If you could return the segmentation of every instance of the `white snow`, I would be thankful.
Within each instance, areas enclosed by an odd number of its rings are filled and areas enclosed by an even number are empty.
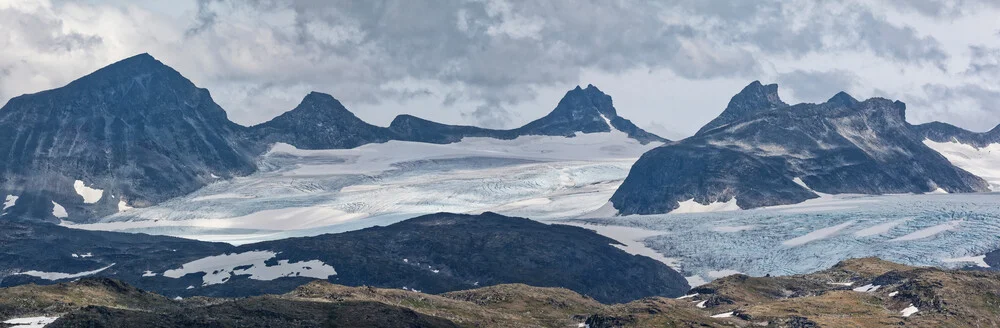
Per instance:
[[[57,218],[67,218],[68,214],[65,208],[61,205],[53,201],[52,200],[53,208],[52,214]]]
[[[799,246],[811,242],[827,238],[835,235],[840,231],[854,224],[854,220],[833,226],[820,229],[801,236],[784,241],[782,244],[786,246]]]
[[[925,139],[924,144],[933,149],[942,155],[954,165],[982,178],[990,184],[992,190],[996,191],[1000,191],[1000,144],[991,144],[985,147],[979,148],[969,145],[956,142],[946,142],[940,143]]]
[[[592,230],[600,234],[615,240],[622,244],[611,244],[631,255],[640,255],[648,257],[661,262],[676,270],[680,270],[678,260],[673,258],[669,258],[658,252],[646,246],[643,241],[650,237],[663,235],[664,232],[629,227],[613,226],[591,225],[581,224],[569,222],[561,222],[561,224],[577,226]]]
[[[678,202],[678,207],[670,212],[670,214],[695,213],[715,212],[726,211],[733,211],[740,210],[740,207],[736,204],[738,203],[735,197],[726,202],[714,202],[707,204],[701,204],[695,201],[693,198],[686,201]]]
[[[11,195],[7,195],[3,204],[3,207],[0,211],[5,210],[13,206],[16,202],[19,197],[17,196]]]
[[[700,308],[704,308],[706,307],[705,304],[707,301],[708,300],[704,300],[696,304],[696,307]]]
[[[74,183],[74,188],[77,194],[84,198],[84,203],[89,204],[93,204],[98,202],[103,196],[103,190],[87,187],[84,182],[80,180],[76,180]]]
[[[891,221],[884,223],[879,224],[871,227],[862,229],[855,232],[854,235],[858,237],[867,237],[871,236],[880,235],[889,232],[893,228],[897,226],[910,220],[911,219],[903,219]]]
[[[889,241],[909,241],[927,238],[931,237],[940,233],[958,228],[962,221],[963,220],[954,220],[943,224],[937,225],[931,227],[916,231],[911,233],[891,240]]]
[[[853,291],[860,292],[865,292],[869,293],[877,291],[881,286],[879,285],[868,284],[866,285],[854,288]]]
[[[117,206],[118,210],[118,212],[124,212],[133,209],[133,208],[129,206],[125,200],[121,199],[120,198]]]
[[[942,262],[947,263],[970,263],[974,264],[979,267],[986,268],[991,268],[985,261],[985,255],[980,255],[978,256],[965,256],[961,257],[949,258],[942,259]]]
[[[931,194],[947,194],[949,193],[945,190],[939,187],[934,190],[930,192],[927,193]]]
[[[895,297],[900,292],[896,291],[894,291],[890,293],[887,295],[890,297]]]
[[[684,299],[691,298],[695,296],[699,295],[699,293],[693,293],[695,294],[691,294],[685,295],[677,298],[675,299],[681,300],[679,299]]]
[[[855,283],[853,282],[827,282],[827,284],[834,285],[847,286],[851,286]]]
[[[50,272],[46,272],[33,270],[17,273],[19,274],[32,276],[47,280],[54,280],[71,279],[83,277],[93,275],[105,270],[115,265],[113,262],[112,264],[95,270],[77,273],[69,274],[71,273]]]
[[[722,313],[713,315],[710,317],[715,318],[727,318],[735,316],[733,311],[730,312]]]
[[[42,328],[49,324],[53,323],[55,321],[60,317],[57,316],[53,317],[41,316],[39,317],[33,317],[17,318],[9,319],[2,322],[5,324],[12,325],[12,328]]]
[[[290,263],[289,260],[279,260],[277,265],[269,266],[264,262],[277,256],[277,253],[269,251],[248,251],[250,252],[227,254],[207,257],[183,264],[181,268],[164,271],[162,276],[172,278],[179,278],[189,274],[204,272],[203,282],[204,286],[224,283],[234,276],[243,275],[250,275],[250,279],[270,281],[282,277],[310,277],[320,279],[326,279],[330,276],[337,274],[333,267],[318,260],[314,260]]]
[[[641,144],[617,130],[609,133],[579,134],[575,137],[526,136],[512,140],[467,137],[460,142],[446,145],[393,141],[340,150],[301,150],[285,144],[277,144],[261,158],[261,170],[250,176],[217,181],[191,194],[153,206],[121,212],[94,223],[76,224],[66,221],[64,225],[81,229],[138,232],[241,244],[266,240],[340,232],[393,223],[420,215],[440,212],[477,213],[487,211],[542,220],[578,217],[590,213],[603,217],[605,212],[616,212],[607,202],[627,175],[631,166],[641,154],[662,143]]]
[[[144,271],[144,274],[143,272],[142,277],[152,277],[157,276],[157,273],[147,270],[148,271]]]
[[[74,258],[84,258],[93,257],[93,255],[90,251],[89,252],[80,254],[74,253],[70,255]]]
[[[912,315],[913,314],[918,312],[918,308],[911,304],[908,307],[900,311],[902,317],[908,317]]]

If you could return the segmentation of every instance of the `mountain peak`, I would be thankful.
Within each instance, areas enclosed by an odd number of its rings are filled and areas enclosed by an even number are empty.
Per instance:
[[[836,94],[828,100],[827,99],[827,103],[844,105],[845,106],[851,106],[859,102],[855,98],[843,91]]]
[[[789,106],[781,100],[777,92],[778,84],[769,84],[765,85],[758,81],[754,81],[742,89],[739,93],[732,97],[725,110],[716,118],[700,129],[697,134],[701,134],[710,130],[730,123],[753,113],[770,110]]]

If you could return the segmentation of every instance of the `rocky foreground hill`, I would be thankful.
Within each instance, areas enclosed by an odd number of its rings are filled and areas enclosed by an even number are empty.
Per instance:
[[[694,289],[686,296],[676,299],[653,297],[622,304],[604,304],[566,289],[533,287],[521,284],[500,285],[434,295],[405,290],[342,286],[320,281],[304,285],[286,294],[239,298],[206,298],[170,299],[108,278],[88,278],[72,282],[46,286],[29,285],[0,289],[0,319],[46,316],[58,318],[47,327],[176,327],[199,326],[228,327],[590,327],[875,327],[901,326],[924,327],[997,327],[1000,322],[1000,274],[976,271],[954,271],[906,266],[871,258],[844,261],[827,270],[811,274],[785,277],[753,277],[733,275]]]

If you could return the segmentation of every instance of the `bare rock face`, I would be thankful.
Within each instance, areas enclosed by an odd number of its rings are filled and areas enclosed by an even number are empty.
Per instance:
[[[214,103],[207,90],[199,88],[175,71],[147,54],[141,54],[110,65],[60,88],[12,98],[0,111],[0,197],[8,195],[19,196],[17,203],[2,214],[6,217],[54,220],[58,217],[73,220],[106,215],[117,211],[119,204],[138,207],[152,204],[193,191],[215,179],[248,174],[256,171],[253,160],[240,136],[243,127],[229,121],[224,110]],[[101,194],[98,201],[84,199],[73,186],[77,180]]]
[[[787,106],[777,98],[776,85],[763,86],[755,81],[734,98],[725,111],[694,136],[647,152],[633,167],[628,177],[610,200],[622,214],[643,214],[666,213],[678,207],[677,202],[692,199],[702,204],[731,201],[734,197],[741,209],[795,203],[818,196],[812,191],[832,194],[843,193],[877,194],[929,192],[939,188],[952,193],[989,191],[984,180],[953,165],[941,155],[923,144],[924,136],[916,132],[905,120],[905,103],[879,98],[857,101],[842,91],[823,104],[802,104]]]
[[[297,107],[267,122],[251,127],[253,136],[261,143],[266,144],[277,142],[287,143],[301,149],[338,149],[351,148],[370,143],[380,143],[395,139],[395,134],[385,128],[372,125],[365,122],[346,109],[340,102],[330,95],[316,92],[312,92],[305,97]]]

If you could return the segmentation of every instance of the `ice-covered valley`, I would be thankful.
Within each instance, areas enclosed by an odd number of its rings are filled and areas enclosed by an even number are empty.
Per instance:
[[[489,211],[555,223],[579,224],[624,243],[619,247],[628,252],[652,257],[681,271],[693,285],[734,273],[781,275],[807,273],[826,268],[845,258],[876,256],[906,264],[950,267],[983,266],[982,255],[1000,247],[1000,194],[852,195],[827,195],[801,204],[741,211],[725,203],[702,205],[689,201],[681,212],[662,215],[615,217],[607,202],[640,154],[660,144],[642,145],[618,132],[579,135],[573,138],[549,137],[523,137],[513,140],[468,138],[458,143],[443,145],[395,141],[344,150],[300,150],[280,143],[261,159],[262,171],[251,176],[219,181],[189,195],[153,207],[132,209],[90,224],[63,224],[82,229],[141,232],[239,244],[290,237],[347,231],[391,223],[433,212],[475,213]],[[970,150],[957,145],[929,144],[961,167],[978,174],[990,173],[990,149]]]

